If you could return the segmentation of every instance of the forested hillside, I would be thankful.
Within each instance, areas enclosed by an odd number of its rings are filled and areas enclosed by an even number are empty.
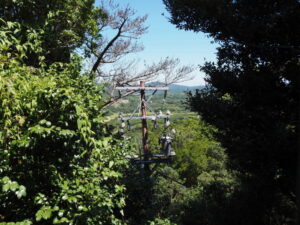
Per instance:
[[[103,1],[97,7],[94,0],[3,0],[0,7],[0,225],[62,224],[85,225],[103,224],[154,225],[295,225],[299,223],[299,161],[299,113],[300,35],[298,25],[300,18],[300,4],[298,0],[273,1],[239,0],[235,1],[215,0],[162,0],[170,14],[170,22],[180,29],[206,33],[219,44],[216,62],[207,62],[199,68],[206,76],[206,86],[189,87],[175,84],[186,79],[195,68],[181,65],[178,59],[167,58],[153,63],[145,64],[140,71],[134,62],[120,60],[143,49],[136,41],[148,31],[145,22],[148,16],[141,16],[128,6],[123,8],[111,1]],[[147,86],[166,86],[170,88],[166,96],[163,91],[116,91],[117,87],[136,87],[139,81],[145,81]],[[156,118],[149,118],[145,135],[145,117],[127,122],[117,119],[135,115],[140,116],[145,111]],[[166,154],[166,147],[177,155]],[[172,145],[165,145],[166,136]],[[155,154],[161,157],[154,164]]]

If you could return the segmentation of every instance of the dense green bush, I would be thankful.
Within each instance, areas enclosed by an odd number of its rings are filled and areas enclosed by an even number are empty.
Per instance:
[[[126,167],[127,163],[124,157],[127,146],[112,139],[103,122],[101,111],[103,88],[90,80],[82,73],[79,58],[73,58],[72,63],[66,64],[55,63],[48,67],[43,67],[43,59],[40,57],[40,68],[28,67],[22,62],[26,56],[25,52],[34,51],[38,53],[39,45],[38,32],[28,31],[33,39],[21,44],[17,37],[20,25],[16,23],[1,21],[0,44],[1,57],[0,62],[0,167],[0,221],[7,222],[20,222],[20,224],[119,224],[123,213],[122,209],[125,203],[124,198],[124,187],[120,182],[121,175],[120,168]]]

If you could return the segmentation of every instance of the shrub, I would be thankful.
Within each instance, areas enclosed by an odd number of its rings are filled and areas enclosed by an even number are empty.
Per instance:
[[[126,144],[114,141],[106,128],[101,111],[103,88],[88,79],[86,74],[81,72],[80,60],[75,56],[70,64],[55,63],[48,67],[43,66],[43,58],[40,62],[40,68],[28,67],[22,62],[26,55],[22,54],[30,48],[33,52],[38,50],[38,31],[34,41],[25,43],[19,46],[17,35],[20,26],[16,23],[0,21],[4,24],[1,28],[0,41],[1,52],[0,71],[0,186],[0,221],[23,224],[119,224],[124,204],[124,186],[118,181],[121,177],[120,168],[128,165],[123,156],[127,148]]]

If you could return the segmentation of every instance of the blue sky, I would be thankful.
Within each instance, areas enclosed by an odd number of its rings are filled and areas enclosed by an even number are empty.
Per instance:
[[[136,11],[138,15],[143,15],[147,14],[148,18],[145,25],[149,26],[148,32],[140,39],[146,49],[135,56],[150,63],[153,62],[158,61],[162,58],[168,57],[179,58],[182,64],[195,65],[202,65],[205,60],[211,61],[215,61],[216,44],[211,43],[212,39],[206,37],[206,35],[202,33],[196,33],[189,31],[178,30],[175,26],[168,21],[169,14],[165,9],[165,7],[161,0],[116,0],[113,2],[120,4],[120,6],[124,6],[128,5]],[[193,75],[195,79],[191,81],[184,82],[185,85],[200,85],[204,84],[203,75],[198,69]]]

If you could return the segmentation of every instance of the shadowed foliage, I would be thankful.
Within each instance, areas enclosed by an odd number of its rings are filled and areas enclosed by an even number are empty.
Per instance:
[[[179,28],[199,32],[205,32],[219,44],[216,63],[208,62],[200,69],[206,73],[207,88],[189,96],[190,107],[201,114],[204,120],[213,125],[218,129],[216,136],[227,150],[232,168],[239,171],[242,184],[237,203],[239,215],[234,216],[230,224],[295,224],[296,202],[297,141],[299,135],[299,81],[300,67],[299,63],[300,45],[300,32],[297,28],[300,17],[300,2],[295,0],[282,1],[216,0],[210,1],[204,0],[194,1],[164,0],[171,15],[170,21]]]

